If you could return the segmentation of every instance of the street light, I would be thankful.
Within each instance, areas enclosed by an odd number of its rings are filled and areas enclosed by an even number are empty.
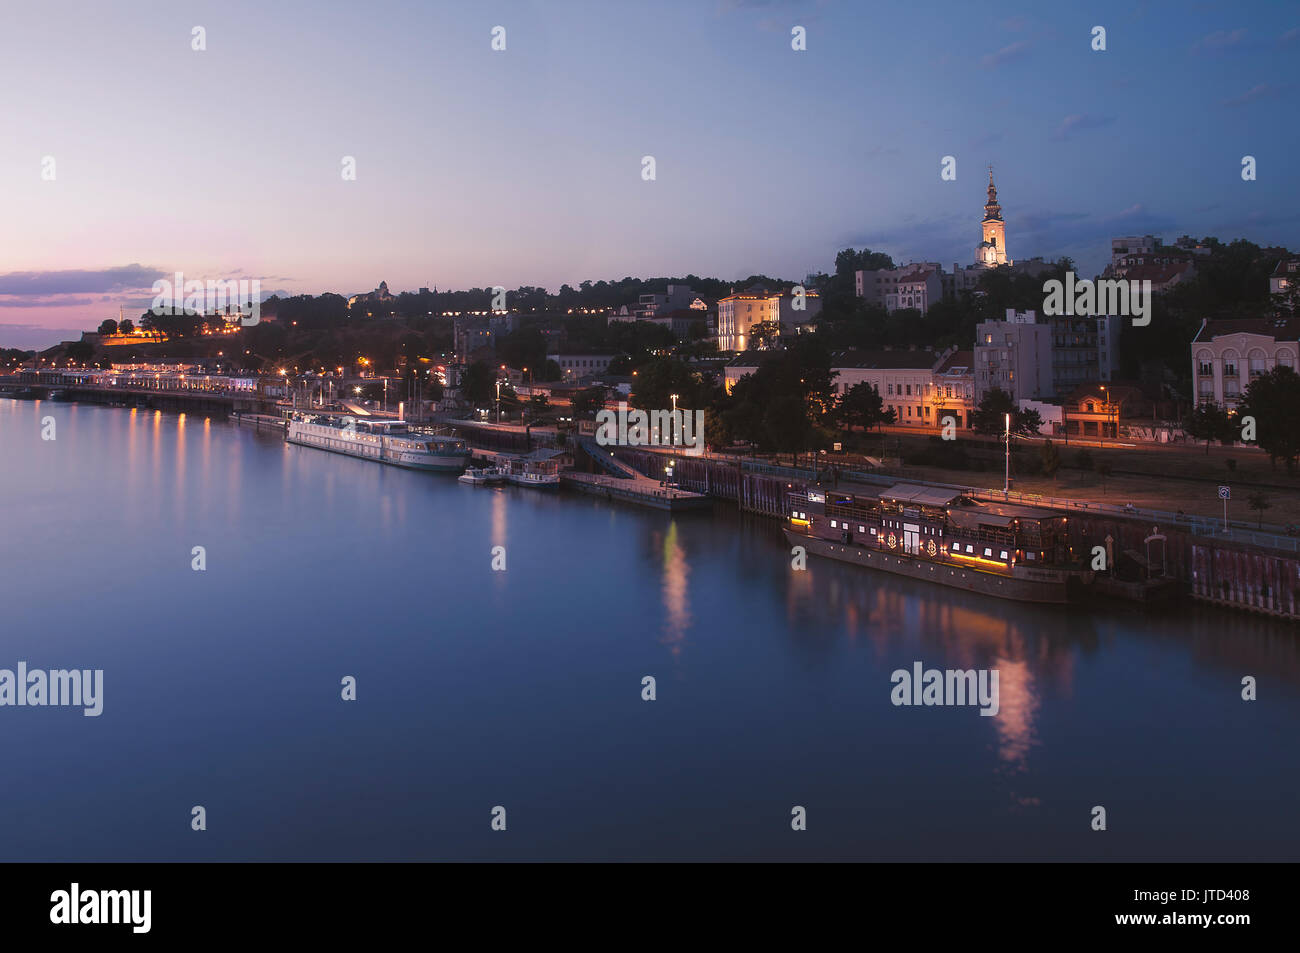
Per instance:
[[[1006,447],[1004,485],[1004,500],[1009,497],[1009,457],[1010,439],[1011,435],[1010,430],[1010,413],[1005,413],[1006,431],[1005,433]]]

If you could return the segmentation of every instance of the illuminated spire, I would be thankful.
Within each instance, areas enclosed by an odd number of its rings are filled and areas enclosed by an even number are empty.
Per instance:
[[[988,201],[985,206],[985,216],[984,221],[1001,221],[1001,207],[997,200],[997,193],[993,177],[993,168],[990,164],[989,172]]]

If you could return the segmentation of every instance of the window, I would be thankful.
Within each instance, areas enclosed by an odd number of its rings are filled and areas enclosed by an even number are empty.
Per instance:
[[[907,396],[911,396],[912,392],[912,388],[910,384],[905,385],[905,391]]]
[[[871,536],[875,536],[877,535],[877,531],[875,527],[872,527],[870,531]]]
[[[837,528],[837,522],[834,518],[830,522],[830,526],[833,528]]]
[[[1225,360],[1224,367],[1224,376],[1236,376],[1237,373],[1235,361],[1229,361]]]
[[[1008,557],[1008,553],[1005,549],[1000,552],[1000,558],[1005,561]]]
[[[950,545],[953,552],[958,553],[960,552],[961,544],[958,542],[954,542]]]
[[[891,382],[887,384],[887,396],[893,396],[894,391],[893,389],[894,385]]]
[[[965,549],[966,553],[973,554],[974,550],[973,545],[969,544],[966,544]]]
[[[929,419],[930,413],[930,408],[927,404],[924,408],[924,416]]]
[[[984,557],[992,557],[992,548],[986,547],[983,551]]]

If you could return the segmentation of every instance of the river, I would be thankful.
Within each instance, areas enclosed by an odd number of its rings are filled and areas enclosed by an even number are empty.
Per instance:
[[[0,860],[1295,860],[1299,854],[1300,635],[1289,623],[1185,603],[1158,611],[1120,606],[1066,609],[1015,604],[816,560],[797,572],[775,521],[741,517],[730,508],[678,517],[565,493],[474,486],[306,448],[218,420],[75,404],[0,399],[4,547],[0,548],[0,668],[102,670],[102,714],[87,718],[80,707],[0,706]],[[997,670],[999,713],[984,717],[975,706],[894,706],[891,672],[924,668]],[[1258,700],[1242,700],[1243,677],[1257,678]],[[1106,808],[1106,831],[1092,830],[1094,806]],[[806,830],[792,830],[793,808],[806,810]],[[493,570],[493,547],[504,547],[505,571]],[[654,677],[655,700],[642,700],[644,677]],[[495,807],[505,808],[505,831],[492,829]],[[206,830],[193,830],[194,807],[202,806]]]

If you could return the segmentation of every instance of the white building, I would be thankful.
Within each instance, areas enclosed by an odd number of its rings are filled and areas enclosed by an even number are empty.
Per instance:
[[[1279,366],[1300,369],[1300,316],[1284,316],[1270,318],[1203,321],[1191,345],[1194,395],[1197,402],[1211,401],[1233,409],[1247,388],[1251,380]]]
[[[717,326],[718,347],[719,351],[742,351],[747,348],[749,332],[754,324],[770,322],[780,325],[780,296],[764,287],[755,285],[739,293],[734,293],[719,300]]]

